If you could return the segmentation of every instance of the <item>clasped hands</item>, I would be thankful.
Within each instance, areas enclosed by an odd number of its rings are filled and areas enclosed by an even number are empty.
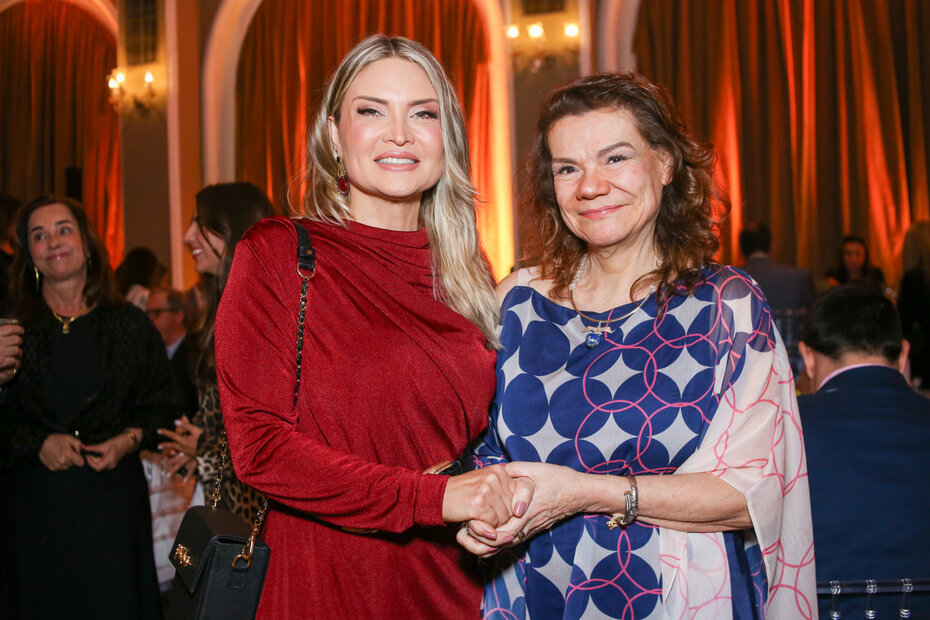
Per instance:
[[[80,467],[86,465],[98,472],[114,469],[124,456],[136,448],[136,441],[127,432],[122,432],[107,440],[97,444],[85,444],[75,436],[61,433],[52,433],[45,438],[39,452],[39,460],[51,471],[64,471],[73,467]],[[141,433],[141,429],[134,429],[137,435]]]
[[[506,547],[521,543],[565,518],[586,509],[581,500],[583,475],[570,468],[542,463],[513,462],[505,465],[495,465],[454,477],[449,482],[443,504],[443,512],[446,522],[463,522],[455,538],[465,549],[481,557],[490,557]],[[451,510],[453,502],[458,510]],[[451,511],[447,517],[447,505]]]

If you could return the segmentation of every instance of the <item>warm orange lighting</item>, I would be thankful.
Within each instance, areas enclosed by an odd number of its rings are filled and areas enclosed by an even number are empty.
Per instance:
[[[116,111],[122,113],[130,111],[145,113],[150,109],[155,99],[154,76],[151,70],[145,71],[140,82],[137,73],[131,73],[129,81],[124,71],[114,68],[107,77],[107,82],[110,93],[110,101]]]
[[[566,36],[570,38],[576,38],[579,34],[579,28],[577,24],[573,23],[565,24],[564,32]]]
[[[544,34],[544,30],[542,24],[539,22],[529,25],[527,32],[530,38],[535,39],[541,38]]]
[[[520,31],[519,27],[516,25],[512,25],[507,28],[506,34],[509,39],[515,39],[519,37]]]

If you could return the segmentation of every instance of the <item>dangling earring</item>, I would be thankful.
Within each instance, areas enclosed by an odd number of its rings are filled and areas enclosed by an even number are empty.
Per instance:
[[[40,273],[36,266],[34,266],[35,277],[36,285],[36,289],[39,290],[40,288]]]
[[[339,193],[344,196],[347,196],[349,192],[349,183],[346,171],[341,157],[336,156],[337,170],[337,185]]]

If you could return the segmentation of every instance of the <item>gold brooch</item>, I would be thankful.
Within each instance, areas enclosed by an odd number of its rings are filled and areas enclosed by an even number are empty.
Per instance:
[[[180,544],[178,544],[174,554],[175,558],[181,566],[191,566],[191,559],[187,548]]]

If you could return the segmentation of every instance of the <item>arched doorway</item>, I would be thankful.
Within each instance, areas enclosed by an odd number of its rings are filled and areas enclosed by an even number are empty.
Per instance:
[[[487,126],[482,140],[485,174],[476,170],[475,177],[485,201],[479,213],[479,225],[484,245],[498,277],[505,275],[513,262],[511,175],[509,59],[506,53],[500,8],[496,0],[471,0],[484,22],[489,60],[486,66],[487,76],[483,84],[487,91]],[[225,0],[217,13],[206,48],[203,73],[203,99],[204,181],[208,183],[234,179],[236,175],[236,114],[235,103],[236,83],[240,54],[249,26],[263,0]]]

